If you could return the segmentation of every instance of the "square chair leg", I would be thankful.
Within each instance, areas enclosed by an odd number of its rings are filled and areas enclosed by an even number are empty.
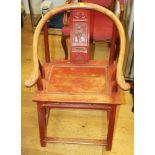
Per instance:
[[[115,119],[116,109],[116,105],[111,105],[111,110],[109,111],[107,111],[109,116],[108,133],[107,136],[107,141],[108,145],[106,146],[106,150],[109,151],[112,149],[112,144],[114,129]]]
[[[46,145],[45,139],[46,135],[46,110],[44,106],[43,108],[41,103],[37,103],[38,117],[39,128],[40,138],[40,143],[42,147],[45,147]]]

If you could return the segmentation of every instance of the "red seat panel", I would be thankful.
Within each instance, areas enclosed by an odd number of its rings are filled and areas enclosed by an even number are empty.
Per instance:
[[[87,64],[79,65],[80,66],[73,64],[67,62],[69,61],[57,61],[49,64],[45,64],[44,68],[45,72],[45,79],[43,80],[44,84],[44,89],[41,91],[38,90],[35,95],[33,99],[34,101],[55,102],[63,102],[69,103],[67,102],[88,103],[108,103],[117,104],[115,103],[117,102],[113,103],[113,99],[119,95],[117,94],[111,94],[112,85],[111,71],[113,71],[113,69],[108,68],[107,62],[101,61],[91,61]],[[113,66],[114,69],[117,66]]]

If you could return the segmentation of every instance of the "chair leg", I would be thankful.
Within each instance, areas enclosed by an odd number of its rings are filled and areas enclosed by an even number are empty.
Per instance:
[[[110,114],[108,128],[107,141],[108,145],[106,146],[106,150],[109,151],[112,149],[112,145],[113,135],[114,129],[115,119],[116,109],[116,105],[112,105],[111,108],[111,110],[109,114]]]
[[[46,145],[45,139],[46,135],[46,110],[44,106],[43,108],[41,103],[37,103],[38,117],[39,128],[40,138],[40,143],[42,147],[45,147]]]
[[[62,35],[61,39],[61,43],[64,51],[65,56],[65,60],[69,59],[68,58],[68,52],[67,48],[66,39],[67,37]]]

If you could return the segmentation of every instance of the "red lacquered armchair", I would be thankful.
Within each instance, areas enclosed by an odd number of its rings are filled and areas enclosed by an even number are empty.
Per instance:
[[[92,41],[98,42],[102,41],[107,42],[111,44],[111,53],[115,59],[116,56],[118,51],[117,43],[119,43],[119,39],[117,35],[116,29],[113,25],[113,24],[112,20],[107,17],[108,16],[101,14],[103,13],[97,12],[92,10],[90,14],[90,19],[91,17],[90,24],[90,42],[94,42]],[[70,17],[68,18],[67,14],[65,11],[63,22],[64,26],[62,29],[62,36],[61,41],[62,45],[65,55],[65,59],[68,59],[68,52],[67,47],[66,40],[70,35]],[[80,2],[85,2],[97,4],[99,5],[107,8],[114,12],[116,3],[116,0],[77,0]],[[124,6],[124,0],[119,0],[120,2],[120,18],[121,22],[123,22]],[[65,4],[71,3],[71,0],[67,0]]]
[[[29,79],[25,83],[26,87],[31,87],[36,84],[37,86],[33,99],[37,104],[39,126],[40,136],[40,140],[41,146],[45,147],[47,142],[52,143],[84,144],[91,144],[105,146],[107,150],[111,150],[112,144],[116,111],[116,107],[120,104],[119,97],[118,87],[124,90],[129,90],[129,85],[125,82],[122,70],[124,58],[125,48],[125,35],[123,27],[121,23],[114,13],[107,9],[98,5],[90,3],[75,3],[61,6],[51,10],[42,18],[37,26],[34,34],[33,43],[33,62],[34,66],[33,71]],[[105,110],[109,121],[107,125],[108,127],[107,138],[102,140],[94,139],[83,139],[52,137],[46,134],[47,126],[46,122],[48,117],[46,117],[47,111],[53,108],[59,108],[82,109],[90,109]],[[48,61],[41,65],[37,55],[38,40],[40,33],[42,29],[46,23],[46,21],[56,14],[66,10],[71,10],[72,14],[70,20],[71,20],[70,39],[71,37],[70,52],[70,60],[58,60]],[[90,29],[89,25],[90,19],[90,11],[92,10],[97,11],[108,16],[112,20],[113,20],[117,28],[120,39],[120,48],[119,55],[117,64],[114,60],[111,64],[110,61],[94,60],[90,60],[89,42],[90,36]]]

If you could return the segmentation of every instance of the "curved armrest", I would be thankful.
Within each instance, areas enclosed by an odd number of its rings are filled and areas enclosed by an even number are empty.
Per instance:
[[[123,74],[123,64],[124,60],[126,43],[125,34],[123,27],[121,23],[115,14],[111,11],[103,7],[96,4],[88,3],[70,3],[72,4],[68,4],[61,6],[57,7],[51,10],[45,14],[36,27],[33,39],[33,68],[34,66],[33,71],[28,81],[25,82],[25,85],[29,87],[36,83],[39,77],[39,66],[37,52],[38,39],[41,31],[43,27],[47,20],[49,20],[51,17],[60,12],[79,8],[95,10],[100,12],[106,15],[113,20],[118,30],[120,37],[120,48],[118,60],[117,67],[117,71],[116,75],[117,83],[123,90],[128,90],[130,87],[130,85],[126,83]]]
[[[26,80],[24,84],[25,84],[26,87],[31,87],[36,84],[37,81],[39,77],[39,71],[35,66],[35,68],[32,72],[28,80]]]
[[[37,27],[35,30],[33,40],[33,70],[28,80],[24,81],[26,82],[24,83],[26,87],[31,87],[35,84],[36,84],[37,81],[39,77],[40,72],[39,69],[39,65],[37,51],[38,40],[40,32],[42,28],[42,27],[39,26],[39,29],[38,26]]]
[[[125,81],[123,73],[123,67],[124,59],[125,55],[126,43],[125,33],[122,25],[120,21],[119,22],[115,22],[116,25],[120,36],[120,50],[117,64],[117,68],[116,77],[118,85],[124,90],[128,90],[130,89],[130,85],[127,83]]]

